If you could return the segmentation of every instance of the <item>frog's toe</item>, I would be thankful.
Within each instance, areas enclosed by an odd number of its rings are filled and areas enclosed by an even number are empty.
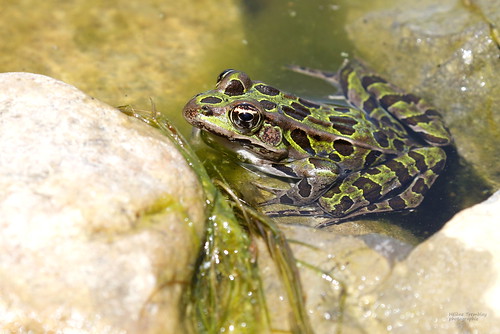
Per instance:
[[[296,207],[280,210],[276,210],[266,211],[265,214],[270,217],[304,217],[325,218],[329,218],[331,217],[320,208],[313,206],[305,207]]]
[[[270,193],[276,196],[279,196],[284,193],[284,190],[282,189],[269,186],[253,182],[252,184],[259,189]]]
[[[268,200],[258,203],[259,206],[265,206],[277,204],[281,204],[280,199],[279,197],[275,197]]]
[[[339,224],[343,222],[343,219],[341,218],[330,218],[330,216],[328,220],[317,225],[315,227],[319,229],[327,227],[333,225]]]

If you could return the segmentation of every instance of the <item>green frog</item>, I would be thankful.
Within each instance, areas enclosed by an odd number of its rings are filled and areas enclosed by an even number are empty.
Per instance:
[[[222,145],[236,154],[241,162],[269,175],[290,180],[291,186],[285,190],[261,187],[273,193],[272,198],[260,205],[282,204],[289,209],[266,212],[271,216],[315,216],[328,218],[322,227],[366,214],[411,209],[419,205],[445,165],[446,155],[442,147],[450,144],[451,137],[438,112],[421,98],[404,92],[369,70],[357,60],[345,61],[337,72],[327,72],[300,67],[291,67],[296,71],[323,79],[337,87],[343,100],[330,103],[314,102],[285,92],[259,81],[252,81],[247,74],[234,70],[225,70],[219,75],[215,89],[195,96],[184,106],[183,115],[187,121],[207,134],[210,142]]]

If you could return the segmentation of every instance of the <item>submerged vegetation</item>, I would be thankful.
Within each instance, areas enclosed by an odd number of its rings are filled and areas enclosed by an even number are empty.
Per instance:
[[[159,113],[138,111],[126,106],[119,109],[126,114],[137,118],[158,129],[173,141],[196,172],[204,189],[206,197],[206,231],[204,240],[201,244],[199,257],[194,270],[192,282],[185,293],[184,306],[185,321],[192,324],[193,331],[212,333],[226,331],[248,332],[249,333],[270,331],[271,321],[262,283],[259,275],[257,239],[263,240],[267,249],[259,251],[268,251],[279,274],[279,278],[287,294],[291,314],[290,325],[294,331],[302,333],[313,333],[312,328],[305,310],[304,298],[295,259],[286,239],[280,230],[271,220],[247,206],[228,188],[221,175],[215,172],[211,178],[200,161],[180,134],[166,121],[162,119]],[[218,170],[212,165],[213,171]]]

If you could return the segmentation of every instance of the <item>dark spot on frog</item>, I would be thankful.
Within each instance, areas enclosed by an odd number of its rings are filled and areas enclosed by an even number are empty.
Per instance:
[[[359,177],[354,183],[353,181],[353,186],[355,186],[363,192],[363,197],[371,203],[374,203],[381,199],[381,186],[377,183],[365,177]]]
[[[367,90],[369,86],[375,83],[387,83],[387,81],[380,77],[375,75],[367,75],[369,76],[364,76],[361,81],[362,85],[366,91],[366,88]]]
[[[234,96],[241,95],[244,93],[244,87],[240,80],[231,80],[226,87],[224,91],[225,94],[230,96]]]
[[[292,108],[288,106],[282,106],[281,108],[284,113],[288,116],[297,120],[302,121],[304,120],[307,115],[308,114],[304,114],[303,111]]]
[[[293,169],[283,164],[272,164],[272,167],[277,170],[280,171],[286,175],[293,177],[297,176]]]
[[[339,204],[335,205],[335,212],[332,214],[335,216],[341,216],[345,215],[345,212],[354,205],[354,201],[349,197],[346,195],[347,196],[343,196],[340,201]]]
[[[303,105],[309,108],[318,108],[321,106],[313,102],[300,98],[297,100]]]
[[[353,126],[359,123],[358,122],[356,119],[350,117],[340,116],[330,116],[329,118],[330,122],[335,123],[343,124]]]
[[[319,125],[328,129],[331,126],[331,122],[326,121],[310,116],[306,119],[309,121],[314,124],[315,124]]]
[[[222,99],[212,96],[208,96],[210,97],[206,97],[199,101],[202,103],[216,104],[222,102]]]
[[[340,133],[346,135],[351,135],[355,133],[355,132],[354,128],[344,125],[336,123],[334,123],[333,125],[332,123],[332,128],[336,130]]]
[[[397,94],[389,94],[385,95],[381,98],[379,100],[382,107],[387,110],[395,103],[403,100],[401,95]]]
[[[443,145],[447,145],[450,143],[450,139],[445,137],[445,138],[434,136],[426,133],[420,132],[419,135],[420,135],[428,142],[438,146]]]
[[[398,179],[401,184],[404,184],[413,178],[409,175],[408,170],[404,164],[395,160],[391,160],[386,162],[385,166],[395,173]]]
[[[294,201],[285,194],[280,197],[280,203],[282,204],[286,204],[293,205],[294,203]]]
[[[412,188],[412,191],[417,193],[422,194],[426,193],[429,189],[429,188],[425,183],[425,181],[421,178],[415,182],[415,183]]]
[[[279,94],[280,91],[277,89],[273,87],[261,84],[255,86],[256,89],[263,94],[271,96],[275,96]]]
[[[421,99],[421,98],[416,96],[416,95],[408,93],[409,94],[402,94],[401,96],[401,100],[409,104],[414,103],[414,104],[418,104]]]
[[[365,171],[365,173],[369,175],[377,175],[381,173],[382,171],[380,169],[376,168],[371,168]]]
[[[291,107],[295,109],[297,113],[299,113],[306,116],[311,115],[311,113],[309,109],[308,109],[304,106],[296,102],[292,102],[291,105]]]
[[[410,117],[404,119],[405,122],[411,125],[416,125],[419,123],[430,123],[432,120],[425,114],[421,114],[423,115],[419,115]]]
[[[303,197],[308,197],[310,196],[312,187],[311,186],[307,181],[308,180],[302,179],[297,185],[297,186],[299,190],[299,194]]]
[[[393,140],[393,146],[397,149],[395,150],[402,151],[405,149],[405,143],[403,141],[396,138],[396,139]]]
[[[330,115],[329,120],[331,123],[331,127],[336,130],[342,134],[346,135],[350,135],[354,134],[355,130],[355,129],[352,127],[358,123],[355,119],[347,117],[331,116]]]
[[[368,153],[365,158],[364,168],[367,168],[373,165],[374,163],[381,154],[381,153],[382,152],[373,150]],[[377,172],[376,174],[378,174]]]
[[[393,121],[387,116],[382,116],[380,119],[380,124],[381,122],[382,126],[390,128],[389,127],[400,125],[398,123]],[[401,129],[401,127],[400,127],[397,129]]]
[[[388,137],[387,136],[384,132],[380,131],[377,131],[373,133],[373,136],[374,138],[381,147],[388,147],[389,145]]]
[[[388,202],[391,208],[395,210],[401,210],[406,208],[406,202],[398,196],[389,200]]]
[[[295,129],[291,131],[290,135],[293,141],[299,145],[303,150],[312,155],[316,154],[310,144],[309,138],[305,131],[304,131],[300,129]]]
[[[262,107],[267,110],[271,110],[276,108],[277,107],[276,103],[266,100],[261,100],[259,101]]]
[[[336,140],[335,140],[333,144],[334,149],[340,154],[344,156],[348,156],[352,154],[354,151],[353,145],[350,142],[340,139]]]
[[[324,197],[326,197],[333,198],[335,194],[336,195],[342,193],[342,191],[339,186],[339,184],[337,184],[332,188],[330,189]]]
[[[341,160],[340,156],[336,153],[330,153],[329,155],[328,153],[328,158],[333,161],[336,162],[340,162]]]
[[[428,169],[427,167],[428,167],[425,161],[425,156],[415,151],[411,151],[407,153],[411,158],[415,160],[416,167],[421,171]]]
[[[442,160],[440,161],[434,165],[431,169],[434,173],[439,174],[444,168],[446,163],[445,160]]]
[[[378,107],[378,104],[376,100],[373,96],[371,96],[366,100],[364,101],[362,105],[362,109],[367,113],[371,113],[374,109]]]

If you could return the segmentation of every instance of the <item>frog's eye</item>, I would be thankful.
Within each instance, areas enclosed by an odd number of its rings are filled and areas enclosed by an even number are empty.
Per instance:
[[[263,119],[261,111],[255,106],[249,103],[240,103],[233,107],[229,112],[229,118],[233,124],[241,133],[246,134],[251,134],[257,131],[260,127],[262,123]]]

